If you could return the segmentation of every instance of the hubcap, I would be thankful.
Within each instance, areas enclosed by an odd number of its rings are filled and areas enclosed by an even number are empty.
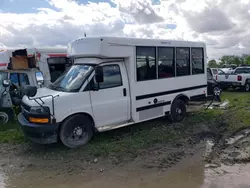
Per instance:
[[[182,110],[178,108],[177,109],[177,113],[180,114],[182,113]]]
[[[221,91],[220,90],[218,87],[215,87],[214,90],[214,95],[219,96]]]
[[[73,132],[75,136],[81,136],[83,132],[83,129],[80,127],[76,127]]]

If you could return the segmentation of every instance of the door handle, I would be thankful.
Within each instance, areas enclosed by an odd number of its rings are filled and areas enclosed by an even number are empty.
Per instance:
[[[123,88],[123,96],[127,96],[126,88]]]

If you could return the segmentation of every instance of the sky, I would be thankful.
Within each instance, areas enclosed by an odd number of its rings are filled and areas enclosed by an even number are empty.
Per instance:
[[[250,0],[0,0],[0,46],[13,48],[44,47],[54,47],[66,46],[70,41],[84,36],[84,32],[89,36],[114,36],[163,39],[202,41],[207,44],[208,59],[217,59],[224,55],[240,55],[243,53],[250,53]]]

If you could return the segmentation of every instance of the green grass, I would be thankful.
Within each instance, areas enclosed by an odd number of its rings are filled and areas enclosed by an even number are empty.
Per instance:
[[[12,122],[4,125],[0,125],[0,143],[20,143],[24,142],[24,137],[21,131],[19,126],[16,122]]]
[[[181,123],[176,124],[172,124],[165,118],[150,121],[126,127],[103,133],[96,134],[91,142],[85,147],[77,149],[79,152],[82,151],[92,156],[113,156],[111,155],[120,156],[129,155],[136,156],[139,150],[155,146],[157,144],[162,144],[172,142],[185,137],[193,133],[202,124],[209,125],[214,131],[224,126],[230,131],[235,131],[242,128],[250,126],[250,93],[232,92],[223,92],[222,100],[226,99],[230,101],[228,109],[214,109],[202,110],[192,114]],[[0,143],[20,143],[24,142],[24,138],[19,126],[15,123],[3,126],[0,126]]]

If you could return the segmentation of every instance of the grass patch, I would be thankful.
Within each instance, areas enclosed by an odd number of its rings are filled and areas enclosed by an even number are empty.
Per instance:
[[[0,125],[0,143],[20,143],[24,142],[24,137],[20,129],[19,125],[15,122],[12,122],[4,125]]]
[[[88,156],[122,156],[127,155],[136,156],[139,150],[144,149],[160,144],[174,142],[179,139],[187,137],[194,133],[196,129],[199,129],[201,124],[209,125],[211,129],[215,130],[219,127],[224,126],[230,131],[235,131],[244,127],[250,127],[250,97],[249,93],[233,92],[223,92],[222,100],[229,100],[230,102],[229,106],[226,110],[220,109],[212,109],[204,110],[191,114],[186,120],[181,123],[176,124],[172,124],[165,118],[158,119],[134,125],[103,133],[96,134],[90,143],[84,147],[77,149],[78,152],[84,151]],[[20,143],[24,142],[24,138],[19,126],[15,123],[13,123],[8,125],[0,126],[0,143]],[[72,153],[71,149],[68,153]]]

